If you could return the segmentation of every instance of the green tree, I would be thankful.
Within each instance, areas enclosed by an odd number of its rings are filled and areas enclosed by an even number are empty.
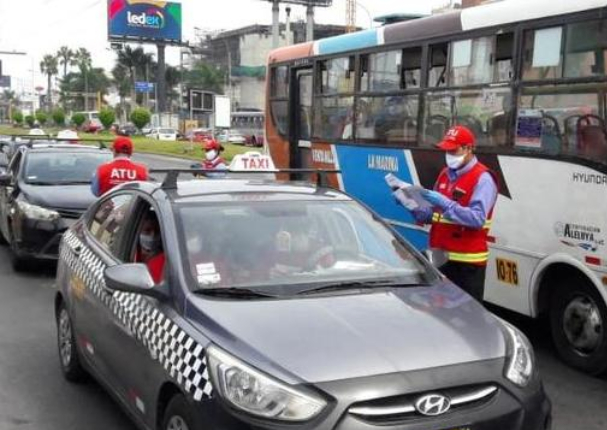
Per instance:
[[[130,119],[133,124],[140,130],[144,127],[149,123],[151,119],[151,115],[148,109],[142,108],[135,108],[131,114]]]
[[[24,120],[24,117],[21,111],[16,110],[12,112],[12,121],[14,121],[17,125],[21,126]]]
[[[58,51],[56,55],[59,63],[63,68],[63,79],[65,79],[67,72],[69,66],[73,65],[74,57],[74,52],[66,46],[62,46]]]
[[[62,108],[57,108],[53,110],[52,114],[52,118],[54,123],[59,126],[63,126],[65,123],[65,113]]]
[[[44,126],[46,123],[48,119],[48,115],[43,111],[42,110],[38,110],[35,115],[35,117],[38,122],[41,126]]]
[[[73,93],[80,94],[85,93],[85,77],[80,71],[69,73],[61,84],[61,91],[64,96],[64,100],[66,107],[73,111],[87,111],[83,98],[79,97],[75,98],[71,97],[66,97],[65,94]],[[111,80],[106,74],[104,69],[100,68],[92,68],[86,72],[86,83],[89,93],[95,93],[99,92],[104,96],[108,94],[111,86]]]
[[[25,117],[25,121],[31,129],[33,127],[35,123],[35,119],[33,115],[28,115]]]
[[[89,110],[89,102],[88,104],[89,96],[89,83],[90,73],[92,66],[92,60],[90,52],[84,48],[79,48],[74,54],[73,60],[72,64],[78,67],[79,71],[83,78],[84,83],[83,87],[84,93],[83,102],[85,111]]]
[[[116,117],[114,110],[113,110],[109,108],[102,108],[99,114],[100,123],[101,122],[106,130],[109,130],[112,125],[115,121]]]
[[[128,71],[128,75],[130,80],[131,104],[134,108],[136,102],[135,83],[137,79],[137,72],[141,70],[143,65],[147,60],[145,59],[146,55],[143,48],[139,47],[134,49],[127,45],[125,48],[118,51],[117,63]]]
[[[188,86],[199,89],[213,92],[223,94],[223,86],[225,81],[226,73],[222,70],[199,60],[194,66],[192,70],[186,72],[184,76],[184,80]]]
[[[113,84],[117,91],[120,98],[119,109],[122,115],[122,121],[126,123],[126,118],[124,115],[126,105],[125,102],[125,98],[130,94],[131,88],[131,83],[128,69],[120,64],[116,64],[112,70],[112,80]]]
[[[71,116],[71,121],[76,127],[80,128],[83,125],[86,120],[86,118],[84,114],[80,113],[76,113]]]
[[[58,60],[55,56],[47,54],[40,63],[40,68],[41,72],[47,76],[47,110],[50,112],[52,105],[52,100],[51,96],[52,90],[52,77],[58,74]]]

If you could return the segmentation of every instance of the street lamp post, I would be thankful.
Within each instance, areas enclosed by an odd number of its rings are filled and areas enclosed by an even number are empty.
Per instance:
[[[230,106],[232,109],[233,105],[233,95],[231,75],[232,73],[232,62],[231,51],[229,45],[229,44],[226,38],[223,38],[222,40],[225,46],[227,54],[228,65],[227,82],[228,91],[228,95],[230,99]]]

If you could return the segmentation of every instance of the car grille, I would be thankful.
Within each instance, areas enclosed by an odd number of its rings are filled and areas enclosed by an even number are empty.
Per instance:
[[[451,404],[450,409],[445,413],[448,414],[466,408],[479,406],[489,402],[498,393],[498,388],[493,385],[489,385],[481,386],[478,385],[474,386],[470,386],[445,389],[369,401],[355,404],[350,407],[348,411],[350,414],[366,421],[378,424],[400,422],[413,419],[428,418],[416,410],[415,404],[417,400],[425,395],[432,394],[439,394],[448,398]]]

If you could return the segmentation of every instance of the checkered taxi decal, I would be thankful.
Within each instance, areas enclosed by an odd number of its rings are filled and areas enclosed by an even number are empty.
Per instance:
[[[208,375],[207,365],[203,347],[192,338],[141,295],[117,291],[112,294],[105,287],[103,272],[106,265],[69,230],[64,236],[60,251],[60,257],[66,264],[74,275],[83,281],[85,286],[99,299],[132,334],[138,340],[148,349],[152,357],[158,360],[171,377],[198,401],[211,396],[212,388]],[[72,250],[80,247],[81,251],[79,258]]]

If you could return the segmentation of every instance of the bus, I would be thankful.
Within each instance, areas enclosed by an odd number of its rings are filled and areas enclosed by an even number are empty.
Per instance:
[[[431,189],[444,164],[444,154],[434,146],[454,123],[468,126],[477,136],[477,157],[494,171],[499,180],[499,193],[489,239],[490,249],[484,301],[533,318],[547,318],[557,352],[567,364],[592,374],[607,372],[607,17],[607,0],[548,1],[507,0],[278,49],[269,54],[266,117],[266,136],[272,159],[278,168],[319,168],[340,170],[330,178],[331,184],[366,203],[420,250],[428,248],[428,227],[417,226],[409,212],[395,203],[384,179],[389,172],[408,182]]]
[[[231,129],[240,132],[245,137],[247,145],[254,146],[263,146],[264,142],[264,113],[261,111],[240,111],[231,113]]]

